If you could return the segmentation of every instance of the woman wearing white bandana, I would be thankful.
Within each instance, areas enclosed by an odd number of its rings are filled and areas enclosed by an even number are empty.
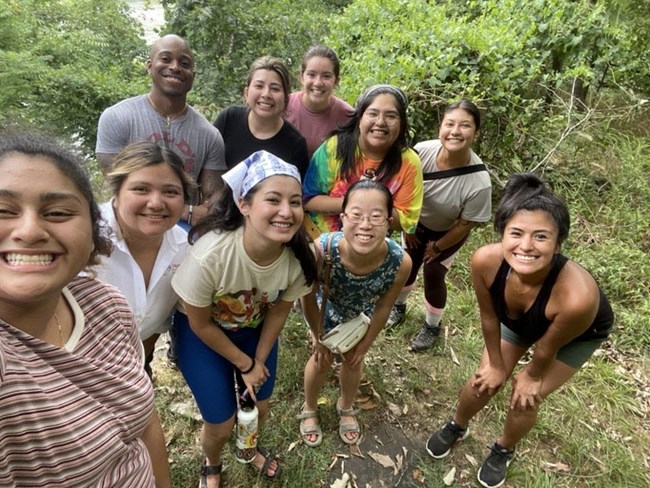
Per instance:
[[[177,323],[177,350],[179,366],[196,400],[204,420],[200,441],[207,457],[201,472],[201,487],[220,487],[221,451],[235,424],[236,405],[233,378],[234,370],[240,371],[249,394],[256,400],[262,422],[268,411],[269,399],[273,390],[277,360],[277,340],[294,301],[309,292],[316,276],[315,260],[301,226],[303,221],[302,192],[299,173],[295,167],[264,151],[258,151],[223,176],[227,186],[210,214],[190,231],[190,240],[196,240],[189,254],[176,273],[171,284],[182,300],[187,319]],[[275,478],[280,474],[280,463],[264,449],[260,447],[252,464],[266,477]]]

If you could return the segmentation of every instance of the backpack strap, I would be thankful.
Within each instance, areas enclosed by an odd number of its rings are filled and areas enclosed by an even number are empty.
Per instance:
[[[426,181],[441,179],[462,175],[469,174],[482,171],[487,171],[487,167],[483,164],[477,164],[475,165],[467,165],[462,167],[439,171],[426,173],[423,174],[423,180]]]

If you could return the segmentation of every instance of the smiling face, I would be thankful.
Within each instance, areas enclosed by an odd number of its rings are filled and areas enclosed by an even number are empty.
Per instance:
[[[184,40],[176,35],[163,36],[152,48],[150,58],[147,62],[147,69],[153,83],[153,88],[165,96],[170,97],[185,96],[192,87],[194,76],[194,62],[192,53]]]
[[[306,63],[305,68],[300,77],[303,88],[303,102],[309,110],[318,112],[326,110],[329,106],[331,97],[334,89],[338,82],[335,72],[333,63],[329,58],[318,56],[313,56]]]
[[[400,133],[401,123],[402,123],[396,101],[393,95],[389,94],[378,94],[363,113],[359,121],[359,144],[362,150],[369,158],[379,160],[383,158],[397,139]]]
[[[263,118],[279,118],[284,111],[286,106],[285,102],[286,96],[280,76],[275,71],[264,69],[258,69],[252,74],[250,82],[244,91],[244,97],[248,106],[254,115]]]
[[[289,176],[279,175],[270,177],[262,181],[255,187],[255,191],[248,200],[241,198],[240,209],[245,218],[245,239],[253,239],[259,242],[263,241],[284,244],[290,241],[302,224],[303,219],[302,196],[302,189],[298,180]]]
[[[445,114],[439,130],[439,138],[444,148],[450,152],[468,152],[478,133],[473,115],[460,107],[450,111]]]
[[[173,169],[166,163],[160,163],[142,168],[131,173],[124,181],[113,202],[114,211],[121,231],[127,243],[136,239],[144,239],[153,238],[155,242],[160,242],[165,232],[173,227],[180,219],[184,206],[183,186],[179,177]]]
[[[384,242],[390,223],[385,194],[375,189],[357,189],[348,195],[346,207],[341,215],[341,219],[343,224],[342,228],[346,240],[354,251],[358,254],[371,254],[381,248]]]
[[[518,210],[506,224],[502,239],[504,258],[513,270],[520,275],[534,275],[538,273],[542,274],[547,272],[552,264],[553,257],[559,250],[557,226],[552,218],[547,212],[540,210],[531,211],[525,210]]]
[[[93,248],[92,227],[88,202],[75,184],[47,158],[19,153],[14,153],[5,156],[0,163],[0,308],[34,304],[40,301],[57,299],[61,291],[87,264]]]

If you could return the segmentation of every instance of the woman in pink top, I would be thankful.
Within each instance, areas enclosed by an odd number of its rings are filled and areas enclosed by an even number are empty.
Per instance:
[[[333,90],[339,84],[340,64],[337,55],[331,48],[323,45],[316,45],[309,48],[303,58],[301,66],[300,81],[302,85],[302,90],[291,94],[288,103],[285,118],[300,131],[307,141],[309,159],[318,147],[330,134],[334,130],[348,121],[354,113],[353,108],[345,101],[333,95]]]

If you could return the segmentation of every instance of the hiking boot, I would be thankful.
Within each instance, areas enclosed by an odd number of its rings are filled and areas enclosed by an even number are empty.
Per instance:
[[[427,452],[434,458],[439,459],[446,457],[449,453],[453,444],[457,441],[465,439],[469,434],[469,428],[464,429],[459,426],[452,419],[440,429],[432,434],[427,442],[426,447]]]
[[[395,303],[391,309],[388,320],[387,320],[385,328],[390,328],[400,324],[404,321],[406,312],[407,304],[399,304]]]
[[[489,488],[496,488],[501,486],[505,481],[508,468],[514,456],[514,448],[509,450],[495,442],[490,448],[490,453],[483,463],[477,474],[478,482],[484,487]]]
[[[441,326],[431,326],[424,322],[423,326],[418,333],[412,340],[410,343],[410,349],[413,351],[421,351],[429,349],[433,346],[437,339],[440,334]]]

